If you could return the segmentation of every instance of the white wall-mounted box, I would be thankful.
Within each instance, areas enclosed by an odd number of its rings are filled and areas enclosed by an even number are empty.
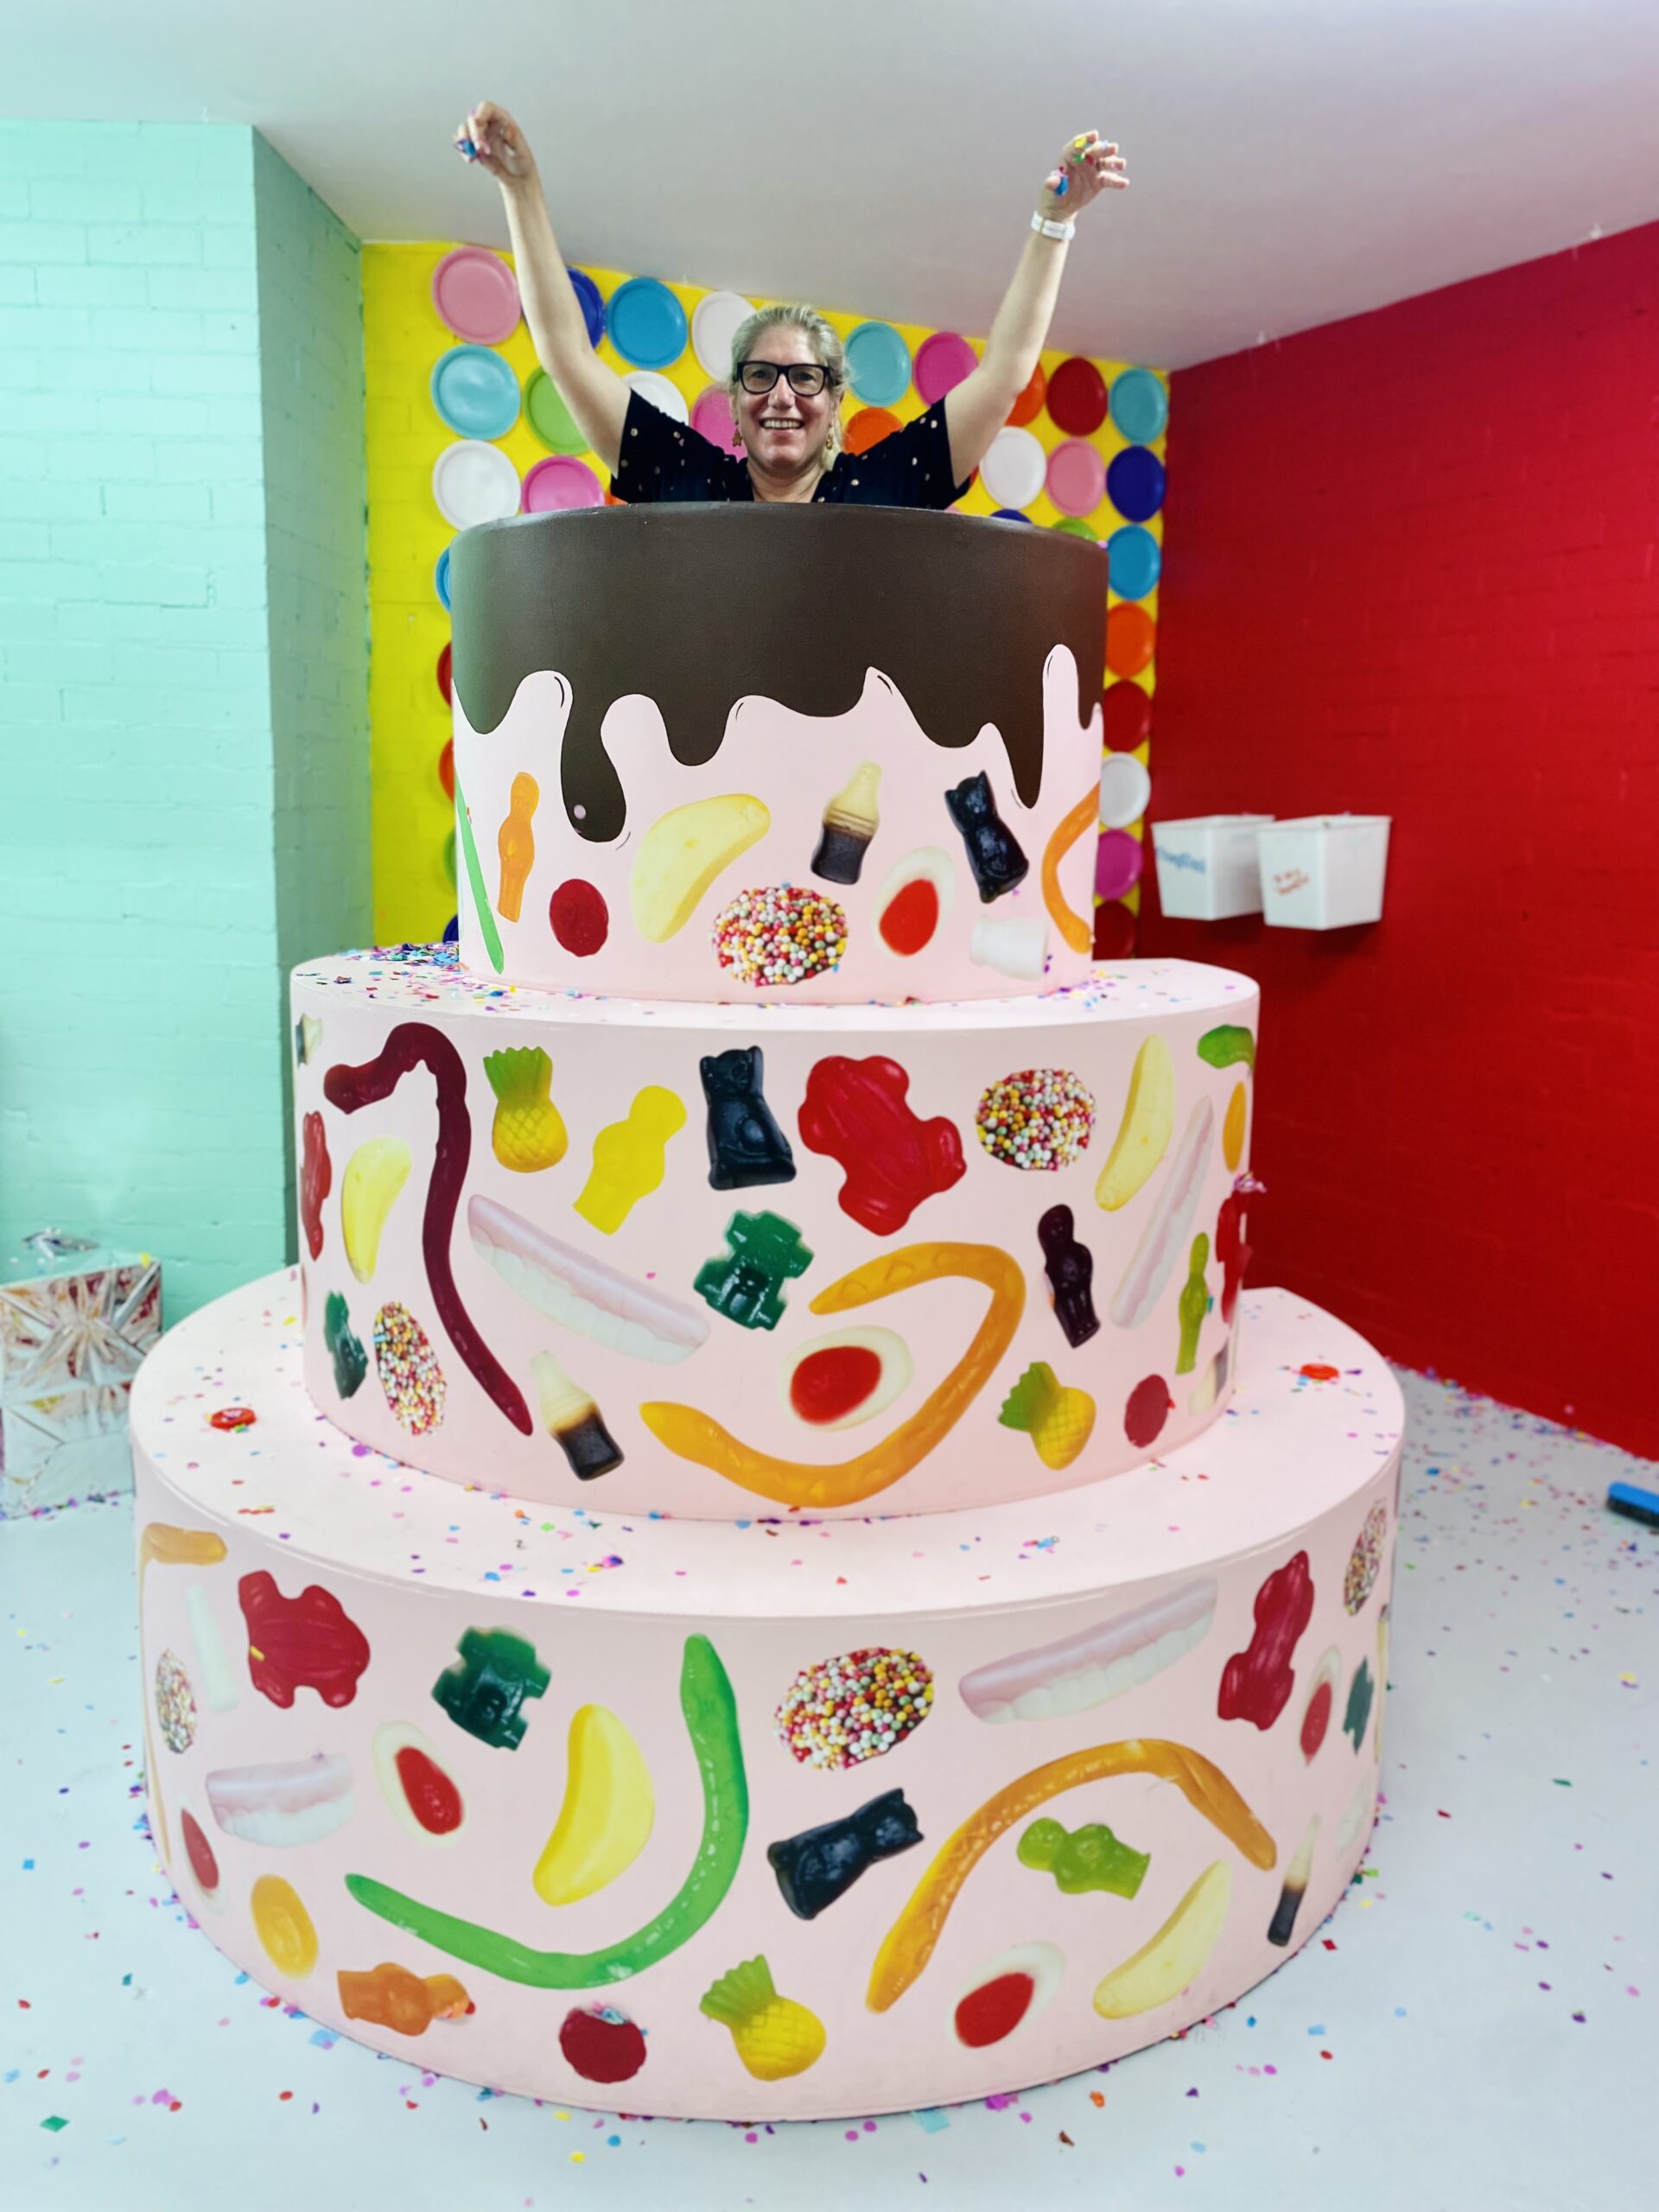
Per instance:
[[[1274,818],[1268,814],[1236,814],[1164,821],[1152,825],[1160,906],[1166,916],[1213,920],[1257,912],[1262,904],[1257,846],[1259,832]]]
[[[1261,906],[1266,921],[1274,926],[1327,930],[1374,922],[1381,918],[1391,817],[1341,814],[1279,820],[1262,830],[1259,842]]]

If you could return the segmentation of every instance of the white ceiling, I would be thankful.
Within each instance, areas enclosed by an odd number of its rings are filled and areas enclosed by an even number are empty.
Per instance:
[[[1069,266],[1052,343],[1177,368],[1659,219],[1659,0],[78,0],[9,34],[4,104],[13,117],[251,122],[364,238],[506,240],[495,188],[450,150],[448,135],[467,106],[488,94],[516,111],[537,153],[561,243],[569,259],[983,334],[1018,252],[1037,183],[1066,137],[1090,125],[1122,143],[1133,188],[1090,211]]]

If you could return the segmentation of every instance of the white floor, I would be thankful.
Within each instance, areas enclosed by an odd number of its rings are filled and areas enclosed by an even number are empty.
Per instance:
[[[117,1502],[0,1527],[0,2207],[6,2212],[530,2212],[556,2205],[820,2208],[867,2202],[1152,2212],[1166,2206],[1355,2212],[1617,2212],[1659,2201],[1649,2129],[1659,2086],[1659,1789],[1651,1717],[1659,1672],[1659,1535],[1604,1511],[1611,1480],[1659,1486],[1659,1470],[1450,1387],[1408,1375],[1408,1431],[1381,1823],[1357,1888],[1307,1948],[1241,2005],[1192,2033],[1113,2067],[1003,2102],[855,2124],[764,2129],[613,2119],[476,2092],[337,2040],[237,1973],[192,1927],[153,1859],[143,1813],[130,1509]]]

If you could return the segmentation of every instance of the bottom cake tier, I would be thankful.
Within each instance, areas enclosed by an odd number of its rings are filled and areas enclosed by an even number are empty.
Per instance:
[[[233,1961],[321,2023],[429,2069],[543,2098],[668,2116],[762,2119],[860,2115],[1008,2092],[1122,2056],[1233,2001],[1295,1949],[1336,1904],[1363,1854],[1375,1807],[1403,1409],[1383,1361],[1344,1324],[1280,1290],[1245,1295],[1238,1389],[1224,1418],[1193,1443],[1108,1482],[1010,1507],[871,1521],[678,1522],[540,1506],[423,1476],[342,1435],[304,1394],[297,1278],[283,1274],[219,1301],[171,1331],[139,1373],[132,1402],[148,1778],[155,1840],[182,1900]]]

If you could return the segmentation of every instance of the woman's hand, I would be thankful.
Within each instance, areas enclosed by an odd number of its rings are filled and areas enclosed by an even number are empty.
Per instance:
[[[469,159],[495,179],[506,190],[517,190],[535,184],[537,175],[535,162],[521,129],[504,107],[486,100],[470,112],[454,135],[453,143]]]
[[[1096,132],[1090,130],[1071,142],[1046,180],[1038,210],[1047,219],[1069,220],[1103,191],[1128,189],[1129,181],[1116,143],[1102,141]]]

